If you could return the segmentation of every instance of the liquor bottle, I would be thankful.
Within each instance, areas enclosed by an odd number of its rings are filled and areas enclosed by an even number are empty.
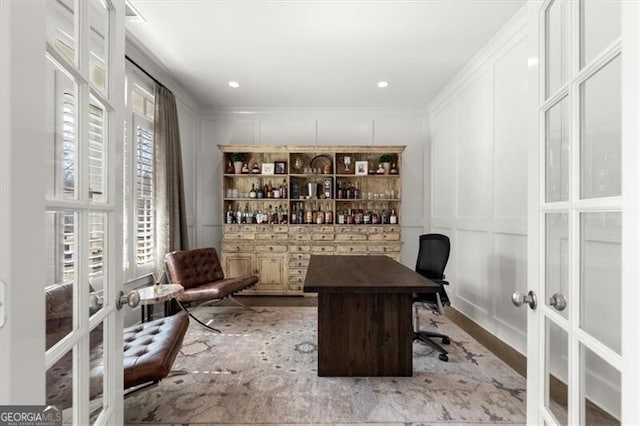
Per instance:
[[[266,220],[263,222],[266,223],[271,224],[272,222],[272,218],[273,210],[272,205],[269,205],[268,208],[265,213],[266,213]]]
[[[242,222],[242,213],[239,206],[240,205],[236,206],[236,222],[237,224],[241,224]]]
[[[344,210],[340,210],[337,214],[337,223],[342,225],[343,224],[346,222],[345,217],[346,216]]]
[[[248,204],[246,204],[244,209],[242,223],[250,223],[250,216]]]
[[[263,185],[263,190],[264,198],[270,198],[269,195],[269,187],[267,183],[265,181],[264,187]]]
[[[249,193],[249,198],[256,198],[257,195],[255,187],[255,184],[252,183],[252,187]]]
[[[392,224],[396,224],[398,223],[398,219],[396,214],[395,209],[392,209],[389,219],[389,223]]]
[[[314,221],[314,217],[312,209],[307,204],[305,219],[306,217],[305,222],[308,224],[312,224]]]
[[[276,210],[276,214],[277,214],[275,223],[280,224],[284,223],[283,222],[284,211],[281,205],[279,205]]]
[[[379,224],[380,222],[380,217],[377,209],[374,209],[372,214],[371,217],[371,224]]]
[[[258,184],[257,194],[257,198],[259,199],[263,199],[264,198],[264,194],[262,185]]]
[[[298,209],[298,213],[297,223],[299,224],[303,224],[304,222],[305,214],[302,203],[299,203]]]
[[[339,199],[343,199],[344,197],[344,191],[341,185],[340,181],[338,181],[337,184],[337,193],[336,198]]]
[[[352,199],[353,197],[353,191],[352,187],[350,183],[347,183],[347,188],[345,192],[346,199]]]
[[[366,224],[371,224],[372,222],[372,216],[371,211],[367,209],[364,213],[363,216],[363,223]]]
[[[281,222],[283,224],[287,224],[289,221],[288,207],[287,209],[285,206],[283,216]]]
[[[353,198],[355,199],[359,199],[360,197],[360,192],[358,188],[358,183],[356,180],[355,185],[355,187],[353,191]]]
[[[328,224],[333,224],[333,213],[330,207],[325,212],[325,223]]]
[[[233,213],[231,204],[229,204],[226,213],[226,223],[228,224],[232,224],[234,215]]]
[[[280,189],[281,195],[282,198],[286,199],[288,194],[287,188],[287,184],[285,179],[283,179]]]
[[[292,207],[291,218],[290,216],[289,222],[292,224],[297,224],[297,205],[295,204],[294,203]]]
[[[386,224],[388,223],[388,219],[386,210],[383,209],[381,215],[380,220],[381,224]]]
[[[325,220],[325,216],[324,211],[323,212],[321,205],[318,209],[315,223],[318,224],[324,224]]]

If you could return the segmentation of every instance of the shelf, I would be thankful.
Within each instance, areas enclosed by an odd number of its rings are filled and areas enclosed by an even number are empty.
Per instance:
[[[347,199],[341,198],[343,199],[335,199],[336,202],[370,202],[374,203],[379,202],[398,202],[401,200],[397,199],[365,199],[361,198],[357,199]]]
[[[237,197],[239,198],[223,198],[223,201],[227,202],[240,201],[280,201],[284,202],[293,201],[298,201],[296,200],[291,200],[288,198],[241,198]]]

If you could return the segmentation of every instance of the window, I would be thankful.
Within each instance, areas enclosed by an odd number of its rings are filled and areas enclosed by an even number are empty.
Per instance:
[[[133,72],[128,72],[127,106],[129,111],[129,120],[127,120],[127,141],[125,151],[125,186],[129,191],[125,198],[125,244],[124,257],[127,273],[127,278],[133,278],[149,272],[155,272],[156,261],[155,244],[156,230],[155,221],[154,182],[154,146],[153,123],[154,112],[153,83],[147,82]]]

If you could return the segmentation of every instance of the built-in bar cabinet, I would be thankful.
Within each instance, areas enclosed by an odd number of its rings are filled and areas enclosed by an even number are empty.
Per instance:
[[[218,145],[222,155],[222,216],[224,222],[222,236],[221,253],[225,274],[229,276],[251,273],[260,276],[259,284],[244,293],[277,295],[302,294],[302,286],[311,254],[347,255],[385,254],[399,261],[401,244],[400,218],[402,193],[401,176],[403,146],[294,146]]]

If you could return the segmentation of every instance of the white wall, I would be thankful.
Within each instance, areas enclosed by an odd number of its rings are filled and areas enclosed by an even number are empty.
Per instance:
[[[470,62],[439,94],[429,106],[431,129],[431,185],[432,189],[431,230],[448,235],[452,243],[452,251],[446,274],[451,284],[450,293],[452,305],[490,332],[520,351],[526,354],[526,310],[514,308],[509,298],[514,290],[526,290],[527,228],[527,153],[525,129],[525,102],[527,87],[526,17],[524,7]]]
[[[426,134],[427,123],[423,112],[411,110],[403,111],[359,110],[355,109],[337,110],[300,108],[296,109],[261,110],[249,113],[238,111],[213,111],[204,115],[201,128],[202,140],[197,152],[198,170],[196,197],[198,201],[197,212],[197,246],[220,246],[222,219],[220,201],[220,173],[221,159],[217,144],[295,145],[407,145],[403,157],[402,180],[403,186],[402,215],[400,222],[402,229],[402,262],[413,268],[417,254],[418,235],[428,228],[429,196],[429,173],[424,161],[429,151]]]

